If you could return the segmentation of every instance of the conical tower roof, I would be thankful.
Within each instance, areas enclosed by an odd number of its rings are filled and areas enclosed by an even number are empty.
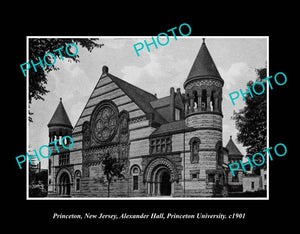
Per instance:
[[[242,156],[242,154],[239,150],[235,144],[232,139],[232,136],[230,136],[230,139],[227,144],[226,147],[227,148],[229,152],[228,151],[228,155],[233,156],[233,155],[236,156]]]
[[[62,102],[62,98],[60,98],[60,101],[50,121],[47,126],[49,127],[54,126],[61,126],[73,128],[68,116]]]
[[[203,42],[197,55],[194,61],[193,65],[185,82],[184,87],[189,81],[200,78],[215,78],[220,80],[224,82],[220,75],[214,62],[211,56],[205,43],[205,39],[203,39]]]

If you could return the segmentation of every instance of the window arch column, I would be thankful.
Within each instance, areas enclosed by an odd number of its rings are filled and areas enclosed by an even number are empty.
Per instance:
[[[194,111],[194,99],[192,94],[189,100],[189,107],[190,113],[193,113]]]
[[[185,109],[185,114],[186,116],[189,112],[189,105],[188,100],[189,100],[187,96],[184,101]]]
[[[207,109],[207,91],[206,89],[202,89],[201,94],[201,109],[202,111],[206,111]]]
[[[207,95],[207,100],[206,104],[207,108],[206,107],[207,111],[211,111],[211,105],[210,107],[211,99],[211,93],[208,92]]]
[[[213,108],[214,106],[213,111],[218,111],[219,110],[218,105],[218,97],[215,97],[214,100]]]
[[[201,91],[198,96],[198,111],[201,111],[201,106],[202,100]]]

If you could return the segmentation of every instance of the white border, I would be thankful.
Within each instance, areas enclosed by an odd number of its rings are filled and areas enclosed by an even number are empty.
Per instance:
[[[70,197],[66,198],[34,197],[29,197],[29,188],[28,184],[29,178],[29,160],[26,160],[27,165],[26,168],[26,200],[124,200],[122,201],[131,200],[168,200],[172,201],[181,200],[209,200],[213,201],[222,200],[269,200],[269,179],[270,175],[269,170],[269,157],[267,157],[267,197],[215,197],[152,197],[121,197],[117,198],[99,197]],[[29,61],[29,39],[32,38],[101,38],[151,38],[151,36],[26,36],[26,62]],[[185,37],[179,36],[176,37],[183,38],[204,38],[225,39],[223,38],[230,39],[228,38],[235,39],[247,38],[254,39],[267,39],[267,54],[266,58],[267,76],[269,76],[269,36],[187,36]],[[29,76],[29,72],[27,69],[26,74],[26,128],[27,134],[26,143],[27,153],[29,148],[29,136],[28,107],[29,103],[28,101],[29,81],[28,83]],[[267,148],[269,148],[269,87],[267,84]]]

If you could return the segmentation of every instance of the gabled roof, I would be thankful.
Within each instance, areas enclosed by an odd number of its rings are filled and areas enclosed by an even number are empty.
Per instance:
[[[155,100],[150,103],[153,108],[155,109],[163,107],[170,105],[170,101],[171,97],[170,95]],[[175,93],[175,99],[174,101],[175,107],[182,109],[184,109],[184,107],[183,103],[181,99],[181,94]]]
[[[153,101],[150,102],[152,103],[150,103],[152,107],[156,109],[157,108],[158,108],[170,105],[170,96],[165,96],[167,97],[160,98]]]
[[[211,56],[206,45],[204,39],[203,42],[197,55],[194,61],[193,65],[185,82],[185,84],[189,81],[196,78],[206,77],[210,77],[219,79],[223,81]]]
[[[236,156],[242,156],[242,154],[239,150],[235,144],[232,139],[232,136],[230,136],[230,139],[227,144],[226,147],[227,148],[229,152],[228,155],[231,156],[231,155]]]
[[[54,126],[63,126],[73,128],[68,116],[62,102],[62,98],[60,98],[60,101],[52,117],[47,126],[49,127]]]
[[[170,108],[170,96],[165,97],[161,98],[160,98],[156,100],[150,102],[151,106],[156,110],[154,111],[158,112],[168,123],[170,120],[171,113]]]
[[[154,120],[159,123],[162,124],[168,122],[151,106],[150,102],[157,100],[157,97],[154,95],[131,84],[107,72],[107,74],[106,74],[111,80],[117,84],[120,89],[133,101],[134,101],[138,107],[142,109],[141,110],[147,114],[154,114]]]
[[[194,129],[193,127],[187,127],[185,123],[185,120],[178,120],[180,121],[175,121],[164,124],[163,124],[153,132],[150,136],[151,137],[156,137],[165,135],[169,135],[185,131],[195,130]]]

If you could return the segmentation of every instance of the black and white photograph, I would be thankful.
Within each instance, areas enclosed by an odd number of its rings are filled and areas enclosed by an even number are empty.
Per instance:
[[[250,156],[267,148],[267,81],[262,81],[268,75],[268,37],[198,37],[192,36],[130,37],[66,37],[37,37],[28,37],[28,50],[31,63],[28,81],[29,94],[28,107],[28,167],[27,189],[28,199],[40,198],[49,199],[116,199],[120,198],[149,199],[268,199],[268,163],[249,162],[246,156]],[[248,90],[258,80],[264,87],[257,85],[254,91]],[[40,52],[45,68],[39,63],[37,52]],[[233,169],[232,163],[240,164],[238,169]],[[233,98],[228,94],[235,92]]]
[[[215,232],[220,226],[222,233],[240,230],[257,232],[279,226],[292,229],[297,213],[297,155],[293,148],[292,139],[297,139],[297,92],[291,92],[298,75],[293,74],[297,44],[291,42],[296,36],[289,31],[295,23],[292,12],[287,17],[284,5],[267,10],[260,4],[249,3],[227,9],[214,3],[208,9],[203,2],[188,6],[189,10],[185,12],[180,2],[180,13],[168,8],[169,15],[148,2],[146,6],[153,9],[148,16],[139,4],[140,10],[133,13],[122,7],[107,8],[101,3],[95,8],[90,1],[65,5],[57,5],[28,13],[24,8],[24,17],[7,21],[3,43],[5,66],[1,69],[7,73],[2,91],[3,137],[8,144],[4,144],[3,165],[5,171],[1,188],[5,204],[3,221],[12,231],[59,232],[65,230],[91,232],[144,231],[157,232],[167,227],[166,231],[183,227],[184,232]],[[15,33],[9,37],[8,29]]]

